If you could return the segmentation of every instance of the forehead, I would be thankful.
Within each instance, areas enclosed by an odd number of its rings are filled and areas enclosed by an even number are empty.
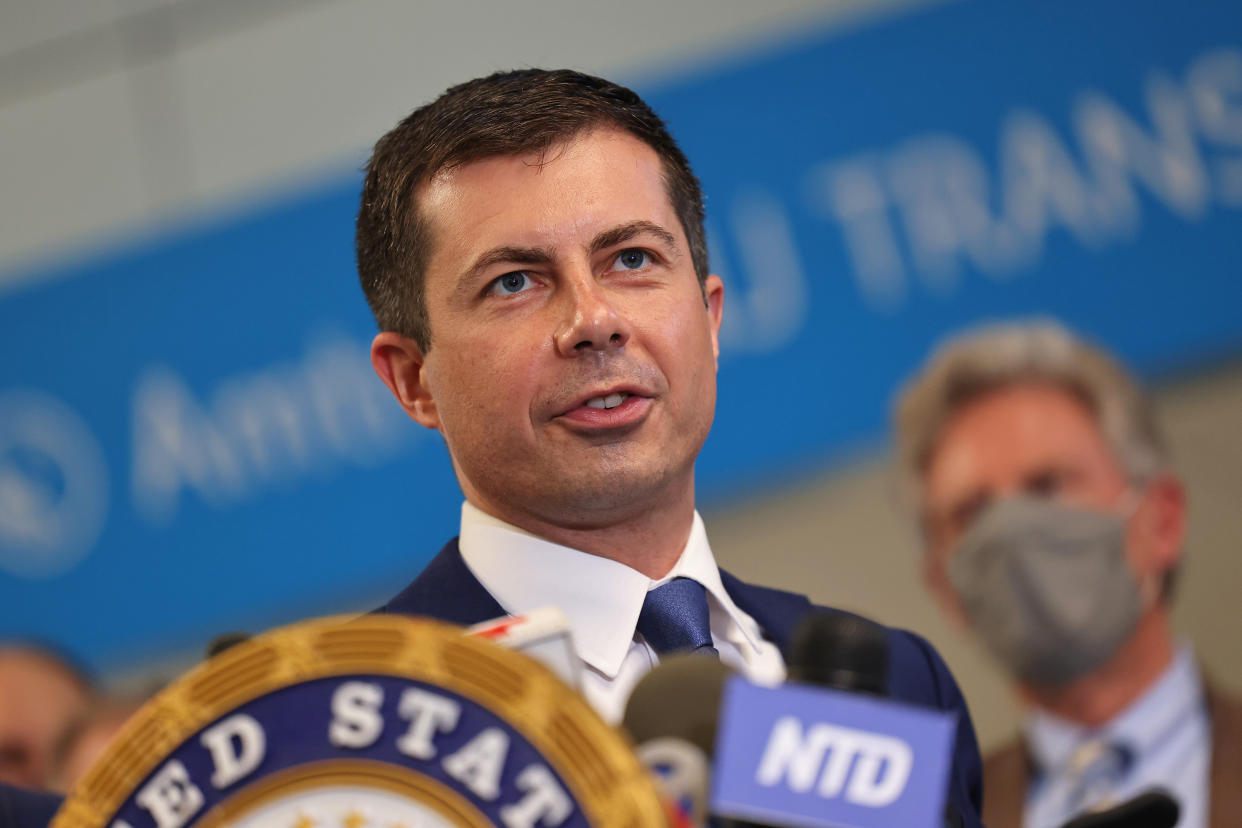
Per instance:
[[[79,684],[66,668],[41,654],[19,650],[0,651],[0,689],[29,688],[37,686],[41,688],[58,685],[76,689]]]
[[[518,245],[554,248],[577,243],[601,229],[634,220],[654,221],[677,235],[683,235],[667,192],[660,158],[650,146],[626,132],[606,128],[585,132],[539,153],[492,157],[444,170],[419,190],[420,214],[429,226],[431,246],[430,267],[456,264],[496,245]]]
[[[929,459],[926,476],[928,500],[948,500],[974,489],[1009,489],[1018,487],[1027,476],[1051,467],[1119,474],[1120,469],[1088,405],[1068,390],[1051,384],[1035,382],[1010,385],[981,394],[962,405],[946,420]]]

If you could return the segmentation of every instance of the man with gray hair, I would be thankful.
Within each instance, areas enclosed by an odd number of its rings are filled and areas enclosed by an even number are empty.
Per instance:
[[[1059,826],[1081,811],[1107,807],[1159,786],[1180,802],[1180,827],[1242,825],[1242,705],[1221,695],[1200,674],[1189,645],[1178,641],[1171,628],[1170,601],[1184,540],[1186,508],[1183,486],[1169,468],[1166,446],[1150,406],[1134,382],[1116,362],[1052,322],[994,325],[943,344],[902,394],[896,410],[897,443],[905,482],[918,508],[924,545],[924,579],[949,617],[970,627],[1012,676],[1027,714],[1021,737],[985,759],[984,823],[994,828]]]

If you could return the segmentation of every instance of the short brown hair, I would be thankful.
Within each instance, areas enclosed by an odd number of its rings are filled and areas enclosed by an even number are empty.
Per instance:
[[[686,235],[694,268],[701,287],[709,273],[701,188],[687,160],[661,120],[635,92],[603,79],[570,70],[527,69],[497,73],[452,87],[434,101],[414,111],[377,142],[367,168],[356,225],[356,258],[362,288],[379,327],[411,337],[425,353],[432,344],[425,301],[424,280],[430,241],[426,220],[418,213],[416,190],[444,169],[492,157],[541,152],[593,128],[604,126],[621,129],[648,144],[661,160],[667,193]]]

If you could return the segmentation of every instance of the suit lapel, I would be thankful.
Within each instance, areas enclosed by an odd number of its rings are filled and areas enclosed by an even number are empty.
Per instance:
[[[380,612],[427,616],[460,625],[467,626],[500,617],[507,614],[467,567],[458,548],[457,539],[452,538],[409,586],[380,609]]]
[[[1206,676],[1204,685],[1212,727],[1212,754],[1210,766],[1209,828],[1223,828],[1242,824],[1242,756],[1242,703],[1223,694]]]
[[[1242,823],[1242,786],[1237,783],[1242,777],[1242,704],[1224,694],[1205,676],[1204,685],[1212,729],[1212,751],[1209,774],[1209,828],[1233,828]],[[985,766],[985,823],[990,826],[1017,826],[1020,820],[1028,784],[1034,773],[1033,766],[1023,742],[1019,741],[988,757]]]
[[[784,654],[798,622],[814,608],[807,597],[793,593],[746,584],[724,570],[720,570],[723,586],[730,597],[739,608],[757,622],[765,637],[772,641]]]
[[[1020,737],[987,755],[984,762],[983,822],[990,828],[1021,828],[1028,787],[1034,772],[1034,766],[1024,739]]]

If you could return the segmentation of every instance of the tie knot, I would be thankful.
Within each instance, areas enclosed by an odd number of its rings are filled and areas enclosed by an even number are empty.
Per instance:
[[[704,587],[692,579],[679,577],[648,592],[639,615],[637,630],[659,655],[681,652],[700,652],[719,655],[712,644],[707,596]]]
[[[1093,740],[1079,747],[1070,758],[1067,769],[1072,781],[1067,801],[1067,812],[1071,813],[1108,807],[1115,803],[1118,789],[1133,761],[1133,753],[1125,745],[1103,740]]]

